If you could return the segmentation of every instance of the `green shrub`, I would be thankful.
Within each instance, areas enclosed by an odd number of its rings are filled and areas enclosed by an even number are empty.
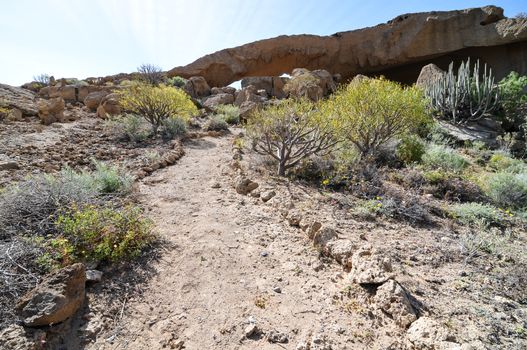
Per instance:
[[[521,76],[516,72],[510,72],[508,76],[502,79],[499,83],[500,99],[500,103],[502,110],[501,117],[503,129],[508,132],[520,131],[525,132],[525,130],[522,130],[523,126],[526,122],[527,100],[527,93],[525,89],[527,88],[527,76]]]
[[[216,109],[216,113],[222,116],[220,117],[224,120],[229,124],[238,124],[240,121],[240,111],[238,107],[233,105],[219,105]]]
[[[454,62],[450,64],[448,72],[437,79],[426,88],[426,93],[430,100],[432,109],[434,109],[438,116],[452,123],[462,123],[479,119],[495,110],[498,105],[498,89],[494,82],[491,70],[487,70],[487,65],[480,73],[480,67],[478,60],[472,70],[470,64],[470,58],[466,62],[462,62],[456,74],[454,71]]]
[[[132,178],[118,168],[107,165],[99,162],[95,162],[95,172],[77,172],[69,168],[65,168],[56,176],[49,175],[32,177],[15,185],[10,186],[0,193],[0,240],[17,234],[38,235],[52,234],[54,230],[53,220],[64,210],[74,205],[82,206],[90,204],[96,204],[102,202],[102,195],[127,193],[131,190]]]
[[[223,131],[228,130],[229,126],[225,120],[218,116],[213,116],[205,123],[204,128],[207,131]]]
[[[445,171],[460,172],[467,167],[469,163],[465,158],[458,154],[455,150],[447,146],[437,145],[432,144],[427,147],[426,151],[422,157],[422,163],[426,166],[435,169],[440,169]]]
[[[516,159],[512,158],[507,154],[503,152],[495,152],[491,157],[488,163],[489,166],[495,170],[513,173],[527,173],[527,165],[521,160]]]
[[[132,114],[125,114],[125,115],[113,117],[105,121],[105,128],[111,132],[118,135],[123,137],[130,141],[135,142],[141,142],[146,140],[150,136],[150,132],[146,129],[145,124],[147,125],[142,117]]]
[[[142,249],[153,241],[152,225],[150,221],[144,218],[140,210],[134,207],[129,207],[119,210],[108,208],[99,208],[92,206],[88,206],[81,209],[75,208],[68,212],[59,215],[55,222],[59,232],[60,236],[51,240],[49,247],[52,255],[58,257],[63,265],[79,261],[97,262],[102,261],[118,261],[139,255]]]
[[[502,214],[495,208],[487,204],[473,203],[464,203],[462,204],[456,204],[451,206],[449,210],[450,214],[460,223],[472,226],[487,227],[491,225],[499,225],[503,219]]]
[[[187,123],[184,119],[177,117],[169,117],[163,121],[163,134],[166,138],[171,139],[176,138],[174,137],[185,135],[187,132]]]
[[[157,134],[158,130],[166,119],[176,117],[183,118],[186,122],[193,115],[197,113],[197,109],[188,95],[180,89],[164,86],[154,86],[146,84],[138,84],[136,83],[126,89],[120,90],[117,92],[119,96],[122,108],[126,111],[143,117],[150,123],[153,133]]]
[[[527,174],[516,174],[505,172],[499,172],[489,176],[486,182],[486,194],[498,205],[505,208],[515,208],[522,209],[527,207]]]
[[[167,84],[170,86],[172,86],[180,88],[184,87],[187,81],[187,80],[181,77],[177,76],[167,79]]]
[[[431,171],[427,171],[423,172],[423,176],[428,182],[432,184],[436,184],[446,180],[452,177],[453,175],[447,172],[435,170],[429,170]]]
[[[402,138],[396,149],[396,157],[400,160],[405,164],[409,164],[413,163],[420,162],[422,157],[425,152],[425,145],[419,137],[413,135],[409,135]]]
[[[285,176],[287,170],[295,167],[302,161],[313,155],[325,155],[332,149],[335,144],[334,138],[326,124],[326,119],[320,117],[316,108],[317,105],[307,100],[286,99],[275,105],[271,105],[264,109],[257,110],[250,119],[247,126],[247,132],[252,142],[252,149],[257,153],[272,158],[277,164],[277,171],[279,176]]]
[[[380,147],[393,138],[406,134],[416,129],[419,125],[427,123],[431,120],[426,113],[426,101],[421,91],[414,87],[404,87],[397,83],[383,79],[363,79],[354,81],[338,91],[322,104],[322,112],[328,120],[332,122],[334,132],[339,138],[347,141],[354,145],[362,156],[374,155]]]
[[[92,179],[94,185],[101,194],[106,194],[127,193],[131,191],[131,187],[134,179],[128,174],[115,166],[111,166],[102,162],[94,161],[95,171],[91,173],[84,173],[85,176]]]

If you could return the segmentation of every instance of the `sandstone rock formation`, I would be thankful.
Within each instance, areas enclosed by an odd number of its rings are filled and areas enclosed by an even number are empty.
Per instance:
[[[390,260],[368,245],[359,248],[352,256],[352,269],[350,273],[350,277],[353,282],[360,284],[378,284],[383,283],[393,277],[392,268]]]
[[[418,77],[416,83],[417,86],[426,87],[432,83],[436,80],[442,77],[445,72],[446,71],[441,70],[438,66],[432,63],[427,65],[422,68]]]
[[[16,307],[16,312],[23,320],[25,326],[40,326],[54,324],[64,321],[75,313],[81,306],[84,300],[85,284],[85,270],[84,265],[78,263],[58,270],[50,275],[36,287],[21,298]]]
[[[65,102],[62,97],[54,97],[47,100],[40,100],[38,104],[38,114],[41,121],[43,125],[49,125],[55,122],[64,122],[64,116]]]
[[[21,111],[24,115],[31,116],[35,116],[38,112],[38,108],[35,100],[36,96],[34,93],[25,89],[4,84],[0,84],[0,107],[15,108]]]
[[[121,113],[121,109],[118,98],[117,94],[112,93],[105,96],[102,100],[97,110],[97,116],[104,119],[108,117],[108,116],[112,116],[117,115]]]
[[[206,80],[206,79],[200,76],[191,76],[188,80],[183,88],[191,97],[196,98],[200,98],[208,96],[212,93],[209,85]]]
[[[233,48],[226,49],[205,56],[188,65],[174,68],[168,72],[169,76],[181,76],[187,78],[194,76],[203,76],[211,86],[224,86],[245,77],[256,76],[278,76],[284,73],[290,73],[294,68],[303,67],[311,70],[324,69],[334,74],[340,74],[343,79],[348,79],[357,74],[383,74],[390,79],[415,83],[421,67],[429,63],[435,63],[444,70],[452,60],[462,60],[470,56],[474,59],[478,58],[490,65],[499,79],[513,69],[523,74],[527,73],[527,21],[523,19],[511,19],[503,17],[503,9],[492,6],[487,7],[453,11],[419,13],[402,15],[384,24],[358,30],[337,33],[330,36],[303,35],[283,36],[259,41]]]

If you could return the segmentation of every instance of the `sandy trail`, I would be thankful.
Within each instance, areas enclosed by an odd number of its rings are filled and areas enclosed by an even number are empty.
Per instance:
[[[295,348],[298,342],[329,327],[339,327],[335,322],[341,312],[333,303],[331,295],[337,291],[336,285],[319,285],[321,280],[327,280],[341,270],[336,264],[316,273],[310,264],[317,259],[318,253],[309,245],[300,230],[292,228],[281,219],[275,199],[265,203],[258,199],[237,194],[231,185],[234,174],[227,165],[232,158],[231,137],[207,138],[193,141],[185,146],[186,154],[176,165],[159,171],[140,183],[141,200],[148,209],[160,235],[170,243],[161,260],[155,263],[156,276],[144,287],[144,295],[129,301],[123,321],[125,331],[111,343],[93,343],[93,348],[130,349],[179,348],[183,343],[186,349],[260,349]],[[289,342],[278,345],[270,343],[265,337],[273,330],[287,334]],[[244,331],[251,321],[255,322],[261,334],[244,340]],[[219,183],[222,188],[214,188],[213,183]]]

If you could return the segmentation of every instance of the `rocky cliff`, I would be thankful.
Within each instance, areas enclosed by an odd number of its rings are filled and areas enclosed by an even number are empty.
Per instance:
[[[506,18],[503,14],[503,9],[493,6],[454,11],[418,13],[402,15],[386,23],[363,29],[337,33],[331,36],[302,35],[284,36],[258,41],[237,47],[222,50],[205,56],[188,65],[174,68],[168,72],[169,76],[180,76],[188,78],[192,76],[203,76],[211,86],[224,86],[247,76],[274,76],[290,72],[295,68],[322,69],[341,74],[344,79],[348,79],[357,74],[383,74],[392,79],[407,82],[415,81],[422,66],[429,63],[435,63],[443,69],[453,60],[464,59],[469,56],[480,59],[490,64],[499,78],[512,70],[527,74],[527,20]]]

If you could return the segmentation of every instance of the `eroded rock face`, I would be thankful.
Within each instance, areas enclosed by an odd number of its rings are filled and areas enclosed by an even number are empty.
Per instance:
[[[43,125],[49,125],[55,122],[64,122],[64,116],[65,102],[62,97],[54,97],[47,100],[40,100],[38,104],[38,114],[41,121]]]
[[[174,68],[168,72],[169,76],[180,76],[187,78],[194,76],[203,76],[211,86],[225,86],[244,77],[257,76],[278,76],[284,73],[290,73],[294,68],[303,67],[311,70],[324,69],[334,74],[340,74],[343,79],[348,79],[359,73],[385,74],[388,78],[415,82],[421,67],[436,60],[441,61],[442,70],[453,59],[479,58],[491,65],[499,79],[510,71],[515,70],[523,74],[527,73],[527,20],[504,18],[503,9],[493,6],[455,11],[418,13],[402,15],[384,24],[358,30],[337,33],[330,36],[302,35],[284,36],[258,41],[237,47],[222,50],[205,56],[188,65]],[[397,68],[392,77],[389,73],[390,68]],[[496,54],[498,46],[503,52]]]
[[[381,253],[369,246],[364,246],[360,248],[353,254],[351,263],[352,269],[350,273],[350,277],[353,282],[361,284],[378,284],[383,283],[393,277],[392,268],[389,258],[381,254]]]
[[[422,349],[461,349],[460,345],[454,342],[452,337],[446,327],[430,317],[425,317],[420,318],[411,324],[407,332],[407,338],[410,343],[417,348]]]
[[[433,83],[440,78],[446,73],[436,65],[432,63],[423,67],[420,72],[419,76],[416,82],[416,85],[425,88]]]
[[[201,76],[193,76],[188,79],[183,88],[191,97],[196,98],[202,98],[210,95],[211,91],[210,87],[205,78]]]
[[[117,115],[121,113],[121,109],[118,98],[117,94],[107,94],[102,100],[97,110],[97,116],[103,119],[107,118],[111,116]]]
[[[75,313],[80,308],[83,303],[85,295],[85,284],[86,278],[84,265],[79,263],[63,268],[51,274],[36,287],[21,298],[18,302],[15,309],[18,316],[21,317],[25,325],[30,327],[54,324],[64,321]]]
[[[392,317],[392,319],[401,327],[405,328],[409,326],[417,319],[417,315],[409,299],[409,296],[399,283],[393,280],[389,280],[378,288],[374,300],[376,307]]]
[[[217,93],[219,94],[212,95],[204,99],[203,105],[206,107],[211,108],[217,107],[218,105],[227,104],[232,104],[234,101],[234,96],[233,94],[225,93]]]
[[[36,96],[34,93],[28,90],[4,84],[0,84],[0,107],[15,108],[21,111],[25,115],[30,116],[34,116],[38,114],[38,108],[35,100]]]

